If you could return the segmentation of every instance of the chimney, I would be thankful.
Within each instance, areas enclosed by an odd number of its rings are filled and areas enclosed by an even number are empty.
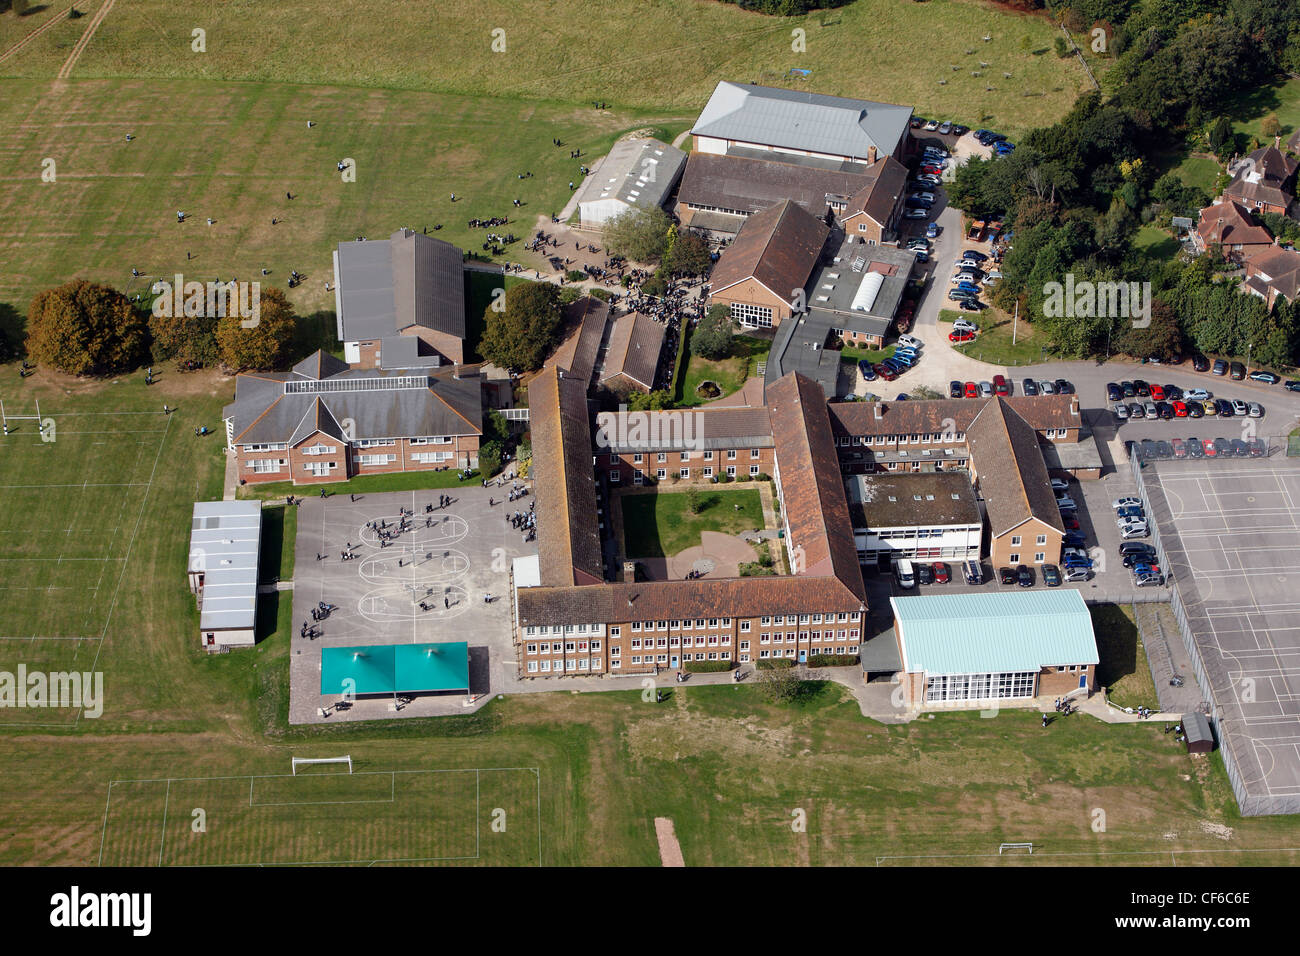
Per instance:
[[[883,402],[878,401],[873,403],[874,407],[874,416],[876,420],[881,420],[883,416]]]
[[[1069,406],[1071,417],[1078,419],[1080,413],[1080,404],[1078,394],[1072,394],[1070,400]]]
[[[868,147],[868,161],[870,165],[874,165],[877,161],[878,150],[876,146],[873,145]]]
[[[622,571],[623,581],[626,583],[635,583],[635,572],[636,564],[632,561],[624,561]],[[627,605],[632,606],[632,602],[630,598]]]

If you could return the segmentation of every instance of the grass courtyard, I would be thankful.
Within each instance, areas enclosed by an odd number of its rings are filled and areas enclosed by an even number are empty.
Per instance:
[[[765,526],[760,493],[756,488],[725,489],[716,485],[703,485],[692,491],[662,491],[639,494],[627,493],[620,496],[623,518],[625,554],[634,558],[669,557],[700,543],[700,534],[708,530],[731,535]],[[699,511],[693,512],[690,507],[692,495],[696,500]]]
[[[685,366],[679,379],[675,405],[685,407],[702,405],[738,391],[747,379],[756,375],[760,363],[766,361],[772,345],[771,340],[741,335],[733,337],[731,354],[722,359],[714,360],[690,353],[685,356]],[[718,395],[702,395],[697,391],[704,382],[712,382],[720,390]]]

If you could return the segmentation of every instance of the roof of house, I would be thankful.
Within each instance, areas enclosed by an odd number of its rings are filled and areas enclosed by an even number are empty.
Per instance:
[[[831,96],[822,94],[723,81],[718,84],[692,130],[694,135],[762,145],[865,158],[873,145],[880,155],[893,154],[909,127],[912,108],[903,106]]]
[[[627,452],[709,450],[773,446],[771,418],[767,407],[703,407],[694,409],[639,412],[597,413],[597,447],[603,451],[622,453]]]
[[[1255,253],[1246,260],[1245,267],[1249,277],[1248,282],[1261,285],[1292,301],[1300,300],[1300,253],[1276,246]]]
[[[679,179],[687,158],[685,152],[655,139],[628,139],[616,142],[591,175],[586,178],[578,194],[579,204],[614,199],[631,206],[650,208],[663,204]]]
[[[338,322],[341,341],[382,338],[415,325],[464,339],[466,332],[462,251],[450,243],[402,228],[388,239],[340,242],[336,254],[336,278],[341,309]]]
[[[835,575],[856,595],[866,596],[862,580],[824,394],[818,383],[794,372],[774,384],[766,392],[771,415],[784,518],[792,549],[800,555],[803,575]]]
[[[1079,590],[1072,589],[1019,592],[983,592],[891,598],[905,672],[944,675],[1038,671],[1049,666],[1098,664],[1099,659],[1091,616]]]
[[[201,630],[251,629],[255,626],[261,522],[261,501],[216,501],[195,503],[193,508],[188,571],[204,575],[200,622]]]
[[[1269,245],[1274,239],[1265,227],[1259,224],[1248,210],[1230,198],[1221,200],[1201,210],[1196,230],[1202,241],[1207,246],[1217,242],[1224,246],[1262,244]]]
[[[639,312],[623,314],[616,320],[609,342],[600,378],[602,382],[621,375],[649,390],[653,389],[667,327],[649,316]]]
[[[564,369],[568,376],[590,384],[599,353],[610,311],[609,304],[592,296],[585,296],[563,307],[563,326],[561,342],[545,363]]]
[[[1223,194],[1227,197],[1241,200],[1251,205],[1261,202],[1286,208],[1294,197],[1287,187],[1300,162],[1295,157],[1284,154],[1276,147],[1271,145],[1250,153],[1238,168]]]
[[[984,499],[991,533],[998,537],[1033,518],[1062,533],[1064,527],[1038,443],[1037,432],[1002,398],[996,397],[986,402],[967,429],[967,442],[976,465],[980,491]]]
[[[960,471],[907,474],[882,473],[847,476],[844,480],[850,515],[854,529],[982,524],[982,518],[968,474]]]
[[[338,369],[327,357],[315,356],[288,373],[252,373],[236,376],[235,401],[223,409],[223,419],[233,420],[233,444],[297,443],[318,428],[341,440],[467,435],[482,434],[481,380],[477,374],[431,373],[426,369]]]
[[[559,586],[602,583],[603,561],[597,518],[597,501],[592,463],[593,451],[586,395],[587,381],[563,375],[555,365],[547,366],[529,385],[534,487],[537,500],[537,533],[542,585]]]
[[[640,582],[616,582],[601,587],[545,586],[517,589],[519,624],[524,627],[589,622],[609,623],[719,617],[747,618],[794,610],[821,613],[863,609],[865,600],[834,576],[772,576]]]
[[[908,169],[890,155],[869,167],[869,180],[851,197],[847,208],[840,216],[842,222],[859,213],[864,213],[876,223],[882,225],[886,224],[904,195]]]
[[[960,399],[944,399],[896,402],[851,402],[835,403],[828,406],[833,429],[837,436],[875,435],[932,434],[948,431],[958,434],[966,433],[984,407],[998,399],[991,398],[982,400]],[[1058,428],[1072,429],[1081,427],[1081,420],[1074,396],[1054,394],[1050,395],[1005,397],[1000,400],[1036,431]]]
[[[695,152],[690,155],[678,193],[678,202],[690,205],[753,213],[790,199],[814,216],[824,216],[831,202],[848,202],[853,195],[861,194],[871,180],[868,166],[848,163],[849,169],[826,169],[774,160],[768,155],[762,158]]]
[[[751,216],[744,223],[734,241],[723,251],[710,276],[711,295],[716,295],[731,286],[752,277],[781,298],[792,297],[797,289],[803,288],[818,260],[830,230],[826,224],[792,201],[787,200]]]

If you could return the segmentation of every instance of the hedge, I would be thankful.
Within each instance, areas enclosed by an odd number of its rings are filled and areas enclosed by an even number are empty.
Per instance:
[[[730,670],[733,666],[733,661],[705,661],[693,661],[685,662],[684,667],[685,671],[689,673],[702,673],[721,672]]]
[[[859,663],[859,657],[856,655],[836,655],[822,654],[820,655],[811,655],[807,665],[810,667],[824,667],[847,666]]]
[[[759,659],[756,665],[758,669],[783,669],[795,667],[795,660],[788,658],[766,659]]]

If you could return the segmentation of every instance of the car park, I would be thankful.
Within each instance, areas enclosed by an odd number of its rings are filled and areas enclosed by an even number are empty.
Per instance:
[[[1276,384],[1281,381],[1280,377],[1273,373],[1262,370],[1251,371],[1248,377],[1252,380],[1262,382],[1268,384]]]
[[[1011,585],[1016,583],[1017,579],[1016,571],[1009,567],[1003,567],[998,569],[998,574],[999,582],[1004,585]]]
[[[1022,394],[1028,396],[1035,396],[1039,394],[1039,390],[1037,382],[1030,378],[1025,378],[1022,382]]]

